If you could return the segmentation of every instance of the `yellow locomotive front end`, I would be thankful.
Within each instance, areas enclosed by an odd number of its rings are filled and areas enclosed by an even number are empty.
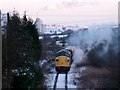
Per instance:
[[[69,67],[70,65],[70,58],[66,56],[58,56],[56,59],[55,66],[58,67]]]

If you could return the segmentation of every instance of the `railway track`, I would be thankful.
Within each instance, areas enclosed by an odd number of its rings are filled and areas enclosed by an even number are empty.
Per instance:
[[[56,90],[57,82],[59,74],[60,73],[57,73],[55,79],[54,83],[53,90]],[[67,81],[68,72],[67,74],[66,72],[65,77],[65,90],[68,90]]]

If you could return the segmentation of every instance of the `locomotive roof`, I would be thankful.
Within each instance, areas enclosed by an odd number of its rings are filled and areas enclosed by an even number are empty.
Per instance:
[[[58,53],[59,53],[63,51],[65,52],[69,52],[68,51],[67,49],[63,49],[57,52]]]
[[[60,56],[63,55],[67,56],[71,56],[71,52],[67,49],[63,49],[59,51],[56,53],[56,56]]]

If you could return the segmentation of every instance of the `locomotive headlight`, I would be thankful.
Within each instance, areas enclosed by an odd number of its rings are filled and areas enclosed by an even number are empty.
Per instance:
[[[71,59],[67,58],[67,62],[69,62],[69,60]]]
[[[60,60],[58,59],[60,58],[56,58],[56,61]]]
[[[56,59],[57,62],[59,59]]]

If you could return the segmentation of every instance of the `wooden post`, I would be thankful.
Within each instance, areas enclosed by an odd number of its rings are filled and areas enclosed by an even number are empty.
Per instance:
[[[2,90],[2,31],[1,28],[2,30],[1,25],[1,9],[0,11],[0,90]]]

